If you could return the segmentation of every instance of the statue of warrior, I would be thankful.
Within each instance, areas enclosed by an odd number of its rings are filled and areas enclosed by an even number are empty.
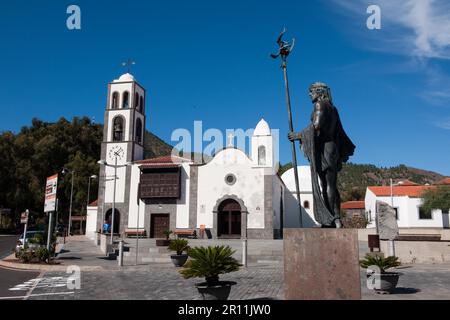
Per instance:
[[[342,224],[340,218],[340,197],[337,185],[337,177],[338,173],[342,168],[342,163],[346,162],[350,156],[354,153],[355,146],[346,134],[342,126],[337,109],[332,102],[330,89],[325,83],[315,83],[310,86],[309,94],[313,104],[313,112],[311,116],[311,124],[302,131],[298,133],[291,132],[287,135],[290,141],[299,140],[301,144],[302,151],[310,163],[314,204],[314,213],[315,219],[324,228],[341,228]]]

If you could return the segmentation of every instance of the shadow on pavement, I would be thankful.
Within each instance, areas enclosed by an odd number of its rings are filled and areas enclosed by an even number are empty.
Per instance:
[[[392,293],[393,294],[414,294],[420,292],[420,290],[418,289],[412,288],[400,287],[396,287]]]

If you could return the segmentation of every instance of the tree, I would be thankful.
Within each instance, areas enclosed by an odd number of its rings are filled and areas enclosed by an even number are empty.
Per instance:
[[[435,209],[440,209],[444,212],[450,210],[450,186],[445,185],[435,188],[426,190],[422,195],[423,203],[422,207],[426,212],[430,212]]]

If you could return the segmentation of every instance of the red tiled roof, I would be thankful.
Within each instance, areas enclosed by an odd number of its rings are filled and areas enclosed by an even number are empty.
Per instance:
[[[96,200],[90,203],[89,206],[90,206],[94,207],[98,205],[98,199],[96,199]]]
[[[450,185],[450,177],[447,177],[443,179],[436,183],[436,185]]]
[[[418,186],[418,184],[409,180],[402,180],[404,181],[400,181],[399,180],[398,185],[405,186]]]
[[[343,209],[365,209],[365,202],[363,201],[348,201],[343,203],[342,202],[341,207]]]
[[[136,161],[136,165],[137,164],[144,167],[178,167],[180,164],[190,162],[192,161],[189,159],[183,158],[176,156],[162,156],[164,157],[160,157],[147,159]]]
[[[434,189],[436,186],[422,185],[397,185],[392,187],[392,196],[405,196],[417,198],[421,197],[423,192],[429,189]],[[391,196],[391,186],[369,186],[368,189],[373,192],[377,196]]]

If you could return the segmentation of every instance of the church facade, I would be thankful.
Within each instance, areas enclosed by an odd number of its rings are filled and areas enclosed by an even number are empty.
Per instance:
[[[128,73],[108,84],[108,95],[104,121],[104,134],[101,151],[98,200],[96,207],[91,207],[91,217],[87,217],[93,221],[92,212],[96,215],[95,231],[101,230],[104,222],[113,223],[114,233],[122,234],[129,230],[144,229],[147,237],[158,238],[164,237],[164,231],[195,230],[206,229],[209,236],[213,238],[236,238],[271,239],[280,237],[283,227],[290,227],[284,222],[298,220],[289,216],[299,214],[294,210],[286,211],[286,199],[293,196],[277,173],[274,152],[274,139],[268,124],[263,118],[257,124],[251,138],[250,154],[231,145],[217,152],[209,162],[198,164],[189,159],[176,156],[169,156],[150,159],[144,159],[144,149],[143,145],[146,114],[146,90]]]

